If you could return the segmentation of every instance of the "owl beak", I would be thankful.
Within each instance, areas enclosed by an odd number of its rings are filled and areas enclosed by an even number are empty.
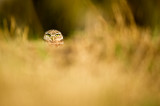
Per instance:
[[[51,38],[52,42],[54,39],[54,37],[52,35]]]

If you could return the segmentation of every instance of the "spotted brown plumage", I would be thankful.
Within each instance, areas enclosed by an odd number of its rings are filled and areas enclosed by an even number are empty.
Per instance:
[[[64,44],[63,37],[62,33],[60,31],[52,29],[53,30],[49,30],[45,32],[43,40],[44,39],[49,45],[53,45],[57,47],[62,46]]]

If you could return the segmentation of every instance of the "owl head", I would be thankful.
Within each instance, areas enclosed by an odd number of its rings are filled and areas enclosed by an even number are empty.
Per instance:
[[[59,42],[63,41],[63,36],[61,32],[57,30],[49,30],[45,32],[44,37],[43,39],[48,42],[52,43]]]

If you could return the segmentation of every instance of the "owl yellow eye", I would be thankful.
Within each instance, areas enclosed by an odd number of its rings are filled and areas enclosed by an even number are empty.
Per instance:
[[[49,34],[45,34],[50,37],[52,35]]]
[[[59,34],[54,35],[57,37],[61,35]]]

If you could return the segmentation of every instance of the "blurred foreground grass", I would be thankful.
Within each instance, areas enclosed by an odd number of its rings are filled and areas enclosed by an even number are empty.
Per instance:
[[[13,18],[11,22],[11,27],[9,30],[5,25],[5,20],[4,23],[4,29],[0,29],[0,102],[0,106],[160,106],[160,74],[160,37],[158,33],[155,35],[147,29],[141,29],[136,27],[135,25],[127,26],[123,23],[123,18],[118,14],[117,18],[118,26],[112,27],[98,14],[95,15],[88,11],[88,15],[86,18],[85,30],[75,32],[72,38],[65,40],[65,45],[61,48],[50,47],[43,42],[43,40],[36,40],[32,41],[27,39],[29,28],[15,28],[15,23]]]

